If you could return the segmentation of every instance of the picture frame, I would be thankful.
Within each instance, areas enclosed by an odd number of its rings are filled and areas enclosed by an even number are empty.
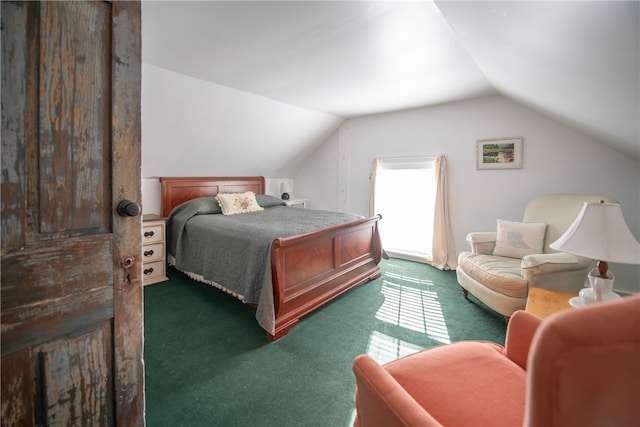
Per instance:
[[[489,169],[518,169],[522,168],[523,162],[523,137],[511,137],[506,138],[478,140],[476,154],[478,170]]]

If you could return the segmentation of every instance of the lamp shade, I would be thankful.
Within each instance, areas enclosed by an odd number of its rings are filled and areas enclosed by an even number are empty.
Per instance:
[[[280,187],[281,194],[282,193],[290,193],[291,191],[291,187],[289,183],[287,182],[281,182]]]
[[[551,248],[576,255],[603,261],[630,264],[640,264],[640,244],[636,239],[627,226],[618,203],[590,202],[585,202],[584,206],[573,223],[559,239],[550,244]]]

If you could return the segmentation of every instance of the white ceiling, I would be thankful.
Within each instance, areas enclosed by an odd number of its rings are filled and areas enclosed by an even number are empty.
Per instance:
[[[640,161],[640,3],[636,1],[616,2],[531,2],[387,1],[381,2],[359,1],[145,1],[143,5],[143,62],[288,104],[341,117],[350,117],[431,105],[495,93],[499,93],[556,119]]]

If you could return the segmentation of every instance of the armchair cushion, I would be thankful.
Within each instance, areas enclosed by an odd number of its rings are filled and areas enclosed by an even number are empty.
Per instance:
[[[477,255],[470,252],[462,252],[458,258],[458,268],[464,271],[471,279],[485,284],[486,287],[500,294],[520,298],[526,298],[528,293],[527,282],[522,276],[521,265],[521,260],[514,258],[480,254]]]
[[[464,341],[433,348],[404,357],[378,368],[386,371],[397,384],[401,388],[422,408],[428,408],[428,413],[441,424],[447,426],[484,426],[495,425],[495,414],[500,412],[502,425],[522,425],[524,410],[526,372],[516,364],[504,356],[502,347],[494,343],[478,341]],[[381,426],[408,425],[420,426],[423,424],[381,423],[382,418],[386,421],[392,417],[384,418],[379,413],[371,423],[370,410],[380,411],[385,408],[362,407],[364,403],[361,399],[358,406],[358,416],[369,417],[370,422],[362,421],[362,425],[377,425]],[[365,386],[358,377],[359,359],[370,357],[362,354],[355,360],[354,367],[358,381],[358,395]]]
[[[522,259],[525,255],[538,254],[543,252],[545,234],[547,226],[547,223],[533,223],[517,222],[497,219],[497,238],[495,247],[493,251],[493,255]]]

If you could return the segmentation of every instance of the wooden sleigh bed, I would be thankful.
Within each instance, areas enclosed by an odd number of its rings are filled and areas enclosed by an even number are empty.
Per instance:
[[[271,331],[267,330],[267,337],[272,340],[279,339],[298,323],[299,319],[362,282],[378,278],[381,274],[378,265],[382,255],[382,248],[378,231],[378,221],[382,218],[378,215],[370,218],[363,218],[343,224],[291,237],[273,239],[270,251],[270,265],[273,301],[274,325]],[[162,216],[167,217],[176,206],[193,199],[215,196],[219,193],[240,193],[251,191],[258,195],[265,194],[265,177],[161,177],[160,181],[162,190]]]

